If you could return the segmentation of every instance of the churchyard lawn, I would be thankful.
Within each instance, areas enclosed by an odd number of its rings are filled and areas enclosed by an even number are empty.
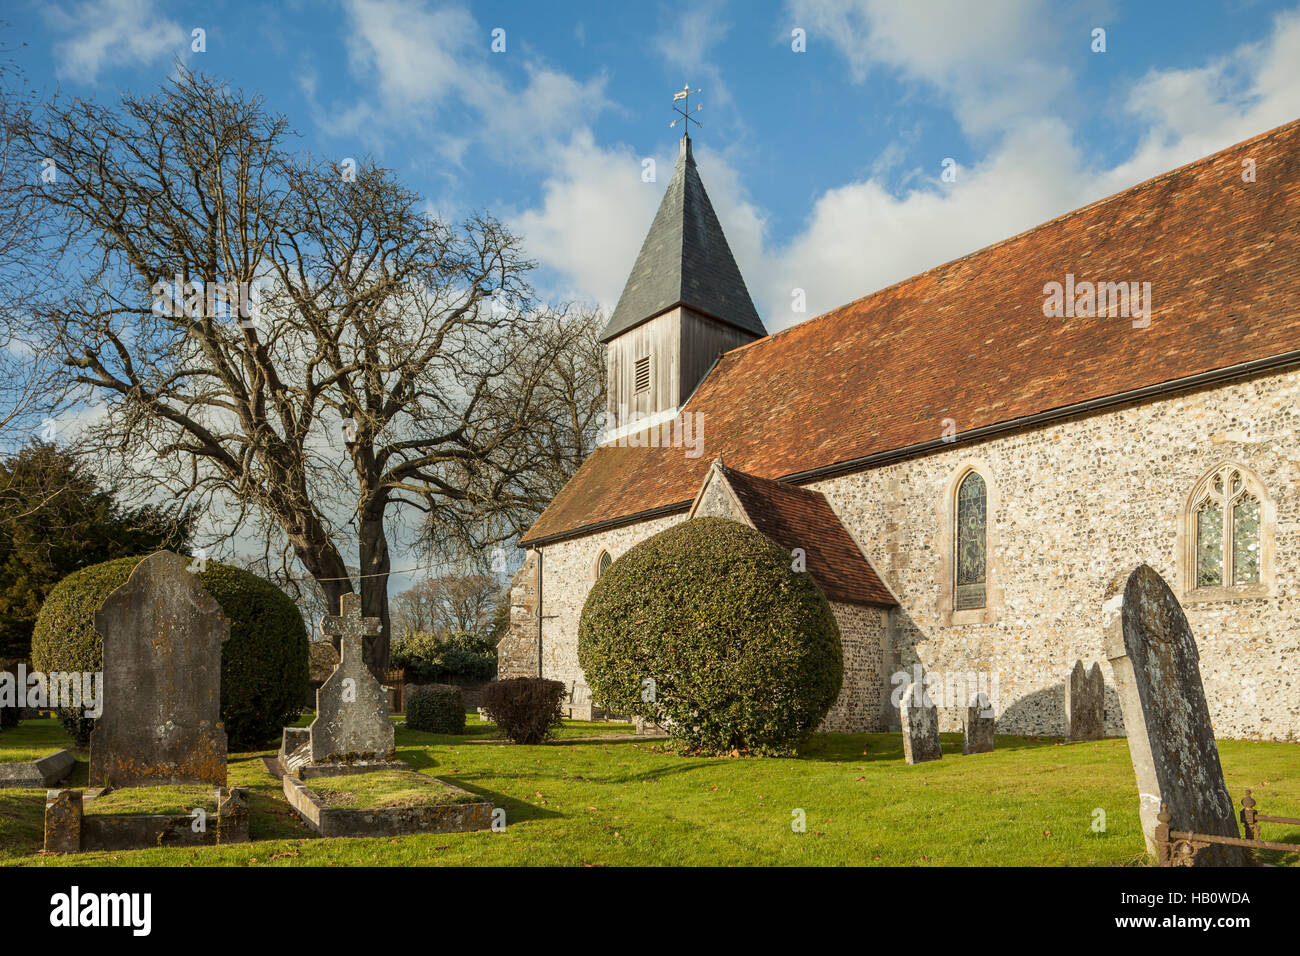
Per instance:
[[[962,757],[960,735],[943,735],[943,759],[914,766],[904,765],[899,734],[820,735],[796,759],[682,757],[666,751],[662,740],[601,741],[590,738],[631,730],[624,725],[567,723],[557,743],[524,747],[497,742],[495,727],[470,716],[466,734],[452,737],[396,729],[397,756],[421,772],[435,774],[506,809],[506,831],[377,838],[314,839],[293,814],[258,754],[231,754],[228,784],[250,787],[250,844],[41,856],[43,791],[0,790],[0,862],[9,865],[834,865],[1148,865],[1138,822],[1136,786],[1125,739],[1066,744],[1051,738],[997,737],[995,752]],[[1293,815],[1300,806],[1300,744],[1223,740],[1218,745],[1234,804],[1249,787],[1265,813]],[[0,733],[0,752],[46,753],[70,743],[53,720],[38,720]],[[1300,828],[1277,825],[1265,828],[1267,839],[1300,842]],[[65,788],[86,785],[86,754],[82,752]],[[1262,861],[1300,866],[1300,855],[1267,853]],[[806,820],[806,833],[792,832],[800,809]]]
[[[72,743],[57,721],[50,719],[24,721],[20,726],[0,732],[0,763],[22,762],[40,759],[60,749],[72,749]],[[78,755],[83,762],[87,755],[83,752]]]

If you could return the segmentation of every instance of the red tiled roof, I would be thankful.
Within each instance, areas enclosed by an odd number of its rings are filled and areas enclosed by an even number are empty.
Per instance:
[[[798,325],[724,354],[687,403],[687,410],[703,416],[703,455],[688,459],[681,448],[598,447],[522,539],[525,545],[662,510],[685,508],[714,457],[759,477],[780,478],[938,439],[948,418],[961,433],[1300,350],[1300,123],[1296,121]],[[1151,282],[1154,314],[1149,327],[1137,329],[1125,318],[1044,318],[1044,284],[1064,281],[1068,272],[1081,282]],[[1242,182],[1242,160],[1255,160],[1255,182]]]
[[[814,490],[746,474],[724,466],[721,470],[755,527],[786,549],[802,548],[805,553],[806,568],[829,599],[860,604],[895,606],[897,601],[882,582],[823,494]]]

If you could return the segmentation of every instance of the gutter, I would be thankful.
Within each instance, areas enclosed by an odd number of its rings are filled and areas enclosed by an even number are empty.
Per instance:
[[[1060,407],[963,432],[948,439],[940,438],[887,450],[787,475],[775,480],[794,484],[802,484],[851,472],[859,471],[1023,429],[1155,398],[1300,366],[1300,349],[1268,357]],[[578,537],[688,509],[693,501],[686,501],[616,518],[523,542],[527,547],[535,548],[569,538]]]

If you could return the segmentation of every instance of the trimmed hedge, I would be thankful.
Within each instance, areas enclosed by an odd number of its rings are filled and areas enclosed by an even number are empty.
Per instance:
[[[609,567],[590,592],[580,618],[578,656],[595,700],[617,713],[639,716],[662,725],[692,750],[707,753],[743,752],[787,754],[820,723],[840,692],[843,667],[840,633],[829,603],[809,574],[792,570],[791,554],[754,528],[728,519],[705,517],[685,521],[633,547]]]
[[[537,744],[551,736],[562,724],[561,704],[565,691],[565,685],[559,681],[540,678],[513,678],[493,682],[484,686],[481,691],[482,706],[491,721],[512,741],[519,744]]]
[[[221,678],[221,714],[231,751],[254,750],[279,738],[283,727],[298,716],[306,690],[308,671],[308,636],[297,605],[273,584],[246,570],[210,561],[205,571],[197,573],[198,582],[220,604],[230,623],[230,638],[223,644]],[[143,556],[118,559],[87,567],[64,578],[50,592],[37,618],[32,641],[32,667],[44,671],[99,671],[102,667],[102,641],[94,626],[94,613],[110,593],[125,583]],[[94,722],[77,710],[60,712],[60,720],[81,747],[87,745]]]
[[[497,668],[496,648],[486,637],[460,632],[444,636],[426,632],[415,632],[393,640],[390,650],[389,667],[403,669],[407,681],[420,684],[444,682],[450,679],[461,679],[469,681],[485,681],[495,679]]]
[[[408,687],[405,703],[405,719],[407,728],[426,732],[444,734],[463,734],[466,723],[466,714],[463,695],[460,687],[444,684],[429,684]]]

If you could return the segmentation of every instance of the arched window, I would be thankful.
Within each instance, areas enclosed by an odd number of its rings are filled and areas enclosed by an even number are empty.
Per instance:
[[[978,472],[970,471],[959,483],[956,495],[954,544],[955,543],[954,610],[981,608],[986,606],[987,560],[987,498],[985,481]]]
[[[1265,504],[1272,506],[1259,482],[1243,467],[1230,463],[1215,466],[1198,484],[1189,500],[1187,526],[1191,537],[1190,546],[1189,590],[1212,594],[1220,590],[1245,593],[1260,589],[1265,583]]]
[[[608,551],[602,551],[597,562],[596,576],[598,580],[608,569],[612,563],[612,558]]]

